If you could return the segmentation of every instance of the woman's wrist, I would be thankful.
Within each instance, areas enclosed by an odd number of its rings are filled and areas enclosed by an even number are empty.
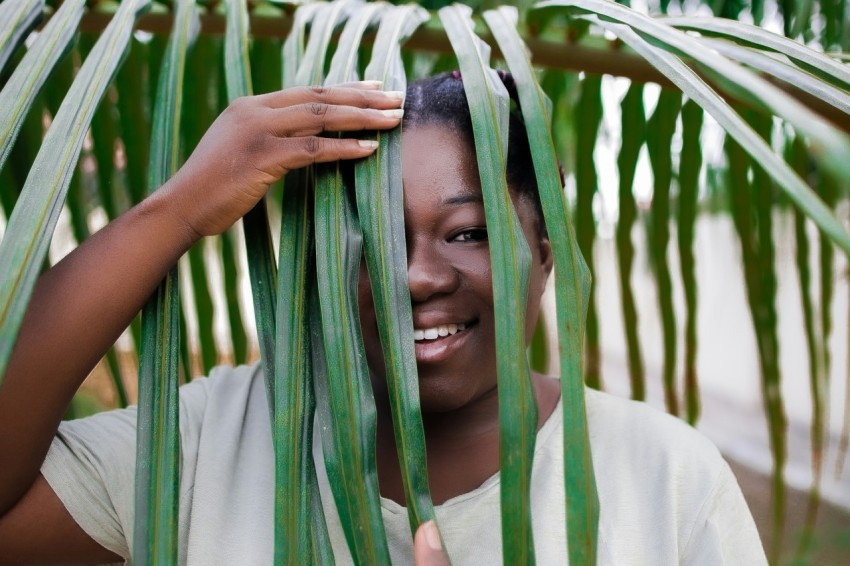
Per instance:
[[[191,179],[186,179],[179,171],[161,187],[138,205],[138,213],[145,222],[153,222],[158,228],[162,230],[161,234],[176,255],[175,260],[188,250],[205,235],[197,228],[196,215],[198,203],[190,196],[192,192]]]

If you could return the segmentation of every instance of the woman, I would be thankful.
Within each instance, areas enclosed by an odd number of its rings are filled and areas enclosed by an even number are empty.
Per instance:
[[[198,238],[223,232],[255,205],[273,183],[291,169],[314,163],[366,157],[375,149],[369,142],[314,136],[326,132],[384,129],[399,125],[402,93],[384,93],[373,82],[323,89],[292,89],[237,101],[218,118],[182,169],[154,195],[105,228],[40,278],[0,394],[0,509],[0,555],[28,561],[112,561],[128,556],[132,531],[132,505],[135,410],[116,411],[57,427],[63,412],[82,380],[136,313],[170,267]],[[481,190],[461,76],[454,72],[411,85],[406,96],[403,153],[408,269],[431,491],[445,545],[455,564],[491,564],[500,561],[498,420],[492,287]],[[730,470],[707,441],[678,421],[634,403],[588,391],[588,418],[601,505],[599,562],[603,564],[757,564],[765,561],[753,524]],[[257,367],[220,370],[181,389],[182,470],[179,545],[180,561],[196,564],[263,564],[271,562],[273,465],[267,409],[261,375]],[[550,377],[532,376],[540,412],[532,484],[532,508],[537,558],[540,564],[566,563],[562,441],[558,382]],[[410,563],[413,553],[383,378],[384,367],[365,267],[360,276],[360,317],[378,411],[377,460],[384,522],[394,562]],[[521,120],[512,117],[507,176],[514,204],[532,253],[526,339],[530,338],[552,260]],[[337,563],[348,563],[346,547],[320,457],[317,463],[325,511]],[[418,563],[441,559],[436,531],[429,524],[416,535]]]

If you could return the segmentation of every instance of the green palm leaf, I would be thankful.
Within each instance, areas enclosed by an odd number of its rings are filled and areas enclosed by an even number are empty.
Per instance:
[[[317,2],[305,4],[299,7],[294,14],[292,27],[289,34],[285,40],[282,50],[283,70],[283,86],[288,87],[296,85],[296,75],[304,55],[304,40],[307,25],[312,21],[318,10],[324,4]]]
[[[316,266],[319,301],[321,312],[328,398],[334,447],[325,454],[326,466],[337,480],[331,486],[350,551],[356,564],[389,564],[389,554],[382,517],[375,456],[376,414],[368,367],[365,361],[357,302],[357,284],[359,277],[362,238],[350,191],[344,186],[339,163],[317,166],[315,188]],[[363,34],[377,14],[376,5],[362,7],[349,18],[340,38],[325,84],[332,85],[351,81],[356,77],[357,49]],[[350,3],[336,2],[328,6],[328,20],[311,34],[305,61],[310,59],[311,47],[317,45],[326,49],[336,19],[347,17],[343,9]],[[305,81],[312,71],[303,65],[297,77]],[[313,58],[320,61],[325,58],[314,51]],[[322,68],[314,68],[312,76],[317,77]]]
[[[598,189],[598,178],[593,151],[597,141],[599,128],[602,119],[601,76],[589,74],[581,83],[574,125],[576,144],[575,148],[576,206],[575,226],[577,241],[588,268],[590,277],[592,282],[595,272],[593,250],[596,234],[596,226],[593,210],[593,199]],[[585,381],[590,387],[601,389],[603,385],[601,373],[601,349],[599,339],[599,320],[591,286],[589,290],[586,324],[586,338]]]
[[[686,418],[690,424],[695,425],[699,417],[700,407],[696,359],[698,343],[697,338],[697,282],[693,249],[694,229],[696,220],[700,170],[702,165],[702,151],[700,143],[700,135],[703,123],[703,110],[695,103],[689,99],[684,105],[681,114],[683,142],[679,168],[679,210],[677,227],[681,277],[686,304],[684,376]]]
[[[590,288],[590,274],[579,250],[570,223],[570,217],[560,179],[550,123],[551,105],[538,84],[524,45],[516,30],[514,9],[503,7],[497,10],[485,12],[484,16],[516,81],[520,103],[528,134],[546,224],[555,260],[556,291],[562,398],[564,417],[564,449],[565,473],[569,562],[573,564],[594,564],[596,560],[599,505],[591,456],[585,406],[582,368],[584,316]]]
[[[648,121],[646,142],[653,173],[654,188],[651,208],[650,243],[653,255],[653,269],[658,290],[659,309],[661,316],[663,340],[663,362],[662,375],[666,407],[669,413],[679,415],[679,404],[676,379],[677,333],[673,296],[671,272],[667,259],[667,250],[669,241],[670,203],[670,193],[673,176],[672,159],[670,148],[682,102],[680,93],[672,90],[663,90],[660,95],[654,112]]]
[[[197,317],[197,327],[199,339],[198,347],[200,351],[201,369],[204,375],[209,375],[210,371],[218,362],[219,356],[214,335],[215,326],[214,321],[214,309],[213,302],[206,273],[206,261],[205,257],[206,247],[204,241],[199,241],[188,251],[189,268],[192,284],[192,289]]]
[[[475,35],[470,9],[462,4],[440,9],[440,17],[458,60],[471,113],[478,165],[484,201],[493,279],[499,402],[501,497],[503,561],[508,564],[534,564],[534,547],[530,516],[530,483],[538,414],[525,353],[525,316],[531,254],[512,204],[505,175],[508,128],[508,95],[497,75],[489,66],[489,47]]]
[[[87,129],[95,109],[117,68],[128,43],[136,16],[149,5],[149,0],[131,0],[123,3],[83,65],[44,139],[40,150],[16,207],[9,219],[6,234],[15,234],[14,238],[5,238],[0,246],[0,269],[7,281],[0,290],[0,375],[4,374],[6,365],[37,276],[48,248]]]
[[[53,69],[65,53],[74,36],[85,5],[84,0],[72,0],[64,3],[44,28],[22,59],[0,93],[0,169],[2,169],[17,136],[27,112]]]
[[[631,276],[635,250],[632,240],[632,231],[637,215],[636,202],[632,191],[640,150],[644,143],[646,133],[646,122],[643,100],[644,89],[642,85],[632,84],[621,102],[621,130],[623,140],[617,160],[619,175],[619,216],[616,231],[617,252],[623,317],[631,385],[631,398],[644,401],[645,395],[645,375],[638,334],[638,317],[635,298],[631,283]]]
[[[824,438],[824,399],[825,370],[820,356],[821,352],[818,346],[818,336],[815,329],[815,309],[811,291],[810,249],[805,216],[798,210],[794,210],[795,239],[795,256],[800,282],[800,297],[803,314],[803,326],[809,363],[809,378],[812,401],[811,446],[812,473],[813,479],[808,501],[806,525],[800,543],[799,552],[802,556],[812,542],[813,520],[819,504],[822,478]],[[805,175],[808,168],[808,157],[804,140],[798,137],[786,141],[786,159],[799,174]]]
[[[719,36],[758,49],[767,49],[786,56],[797,65],[828,83],[843,89],[850,89],[850,69],[828,55],[819,52],[801,43],[759,27],[723,18],[707,18],[682,16],[660,19],[659,21],[672,27],[696,31],[703,35]]]
[[[315,351],[320,343],[321,337],[311,338],[307,333],[312,323],[309,289],[315,286],[311,256],[314,244],[312,189],[310,185],[313,169],[309,168],[289,173],[282,199],[278,291],[277,325],[280,329],[276,357],[276,381],[287,380],[287,386],[276,387],[274,409],[277,490],[276,555],[279,561],[290,563],[294,555],[302,561],[310,557],[318,563],[333,562],[312,454],[314,399],[312,395],[313,384],[324,378],[324,360],[318,363]],[[283,45],[283,79],[285,87],[321,83],[325,57],[332,34],[343,12],[345,1],[332,4],[320,3],[303,5],[296,11],[292,30]],[[315,17],[316,22],[308,42],[309,58],[304,56],[304,29]],[[331,443],[325,445],[325,461],[330,451]],[[320,396],[320,409],[325,406],[326,396]],[[303,452],[298,458],[292,458],[293,450]],[[328,474],[333,478],[335,469],[329,465]],[[305,554],[303,549],[309,549],[312,554]],[[326,413],[320,410],[320,419]]]
[[[295,76],[295,85],[318,85],[323,83],[323,74],[325,61],[330,43],[337,25],[346,19],[351,11],[356,6],[362,7],[362,2],[355,0],[334,0],[336,1],[321,4],[313,18],[313,24],[307,45]]]
[[[44,0],[8,0],[0,5],[0,22],[4,22],[0,28],[0,70],[2,70],[14,51],[39,19],[45,4]]]
[[[850,93],[823,80],[809,72],[783,62],[776,57],[765,53],[757,49],[743,47],[727,41],[706,38],[702,38],[702,42],[722,55],[745,64],[774,78],[780,79],[812,95],[843,112],[850,115]]]
[[[151,65],[149,60],[153,59],[151,53],[162,40],[155,37],[150,43],[145,44],[133,39],[126,59],[115,79],[115,84],[118,95],[117,103],[122,137],[126,158],[125,174],[131,203],[136,204],[143,199],[147,188],[150,145],[151,113],[149,102],[155,96],[155,83],[158,78],[159,65]],[[146,90],[144,79],[147,75],[151,83]]]
[[[380,144],[374,155],[355,164],[357,208],[361,226],[366,258],[385,361],[387,380],[399,461],[405,492],[405,498],[412,531],[425,521],[434,519],[425,456],[425,441],[419,405],[418,375],[415,358],[411,301],[408,287],[401,162],[401,133],[399,129],[375,134]],[[365,74],[365,79],[382,81],[384,90],[406,91],[406,78],[401,59],[400,44],[429,17],[422,8],[407,6],[394,9],[382,18],[372,51],[373,55]]]
[[[275,347],[275,325],[277,274],[265,200],[260,200],[256,206],[244,216],[242,223],[244,231],[255,318],[259,342],[260,355],[265,379],[267,400],[271,411],[274,407]],[[246,0],[226,0],[227,17],[224,54],[225,62],[225,80],[227,88],[227,98],[231,103],[238,98],[252,94],[248,49],[248,16]]]
[[[731,137],[726,138],[726,153],[729,160],[728,184],[736,189],[730,191],[732,198],[731,208],[733,220],[740,239],[748,301],[755,333],[762,376],[762,391],[767,415],[769,439],[774,462],[772,476],[772,501],[773,509],[771,546],[768,550],[768,556],[772,563],[777,563],[781,549],[785,504],[784,467],[786,459],[786,444],[785,440],[786,418],[784,412],[780,387],[780,372],[775,308],[776,280],[772,264],[773,254],[770,233],[770,206],[765,211],[762,201],[766,188],[758,185],[765,173],[752,168],[752,183],[749,175],[751,167],[745,150]]]
[[[139,564],[173,564],[177,562],[180,452],[178,391],[180,348],[180,312],[177,268],[173,267],[144,307],[142,317],[142,346],[139,371],[139,402],[137,418],[137,453],[133,561]],[[179,165],[179,142],[180,118],[183,104],[182,87],[188,49],[197,36],[200,24],[193,0],[182,0],[177,6],[173,32],[170,38],[160,76],[153,122],[151,161],[149,171],[148,190],[151,194],[175,173]]]

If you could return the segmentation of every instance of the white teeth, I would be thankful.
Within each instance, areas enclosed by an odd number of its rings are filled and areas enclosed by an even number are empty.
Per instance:
[[[429,340],[433,340],[439,337],[447,337],[465,329],[466,325],[462,323],[453,324],[440,325],[427,329],[414,329],[414,341]]]

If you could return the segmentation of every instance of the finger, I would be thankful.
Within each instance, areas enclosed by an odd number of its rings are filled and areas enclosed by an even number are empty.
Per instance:
[[[404,95],[401,91],[385,91],[374,89],[349,86],[333,86],[331,87],[296,87],[261,95],[255,97],[259,103],[271,108],[283,108],[301,104],[318,103],[382,109],[397,108],[401,106]]]
[[[271,138],[268,147],[257,166],[266,171],[273,171],[281,176],[291,170],[307,166],[311,164],[363,158],[372,154],[378,146],[377,142],[369,140],[360,140],[348,138],[328,138],[312,136],[293,138]]]
[[[271,111],[269,127],[271,132],[280,136],[308,136],[326,132],[336,132],[390,129],[397,126],[403,115],[403,110],[398,108],[385,109],[362,108],[351,106],[340,106],[314,102]]]
[[[383,85],[383,81],[375,80],[363,80],[361,81],[354,81],[336,84],[334,85],[325,85],[327,86],[338,87],[359,88],[367,90],[381,90]]]
[[[416,566],[451,566],[442,548],[438,530],[434,521],[428,521],[420,526],[417,531],[414,540],[414,556]]]

